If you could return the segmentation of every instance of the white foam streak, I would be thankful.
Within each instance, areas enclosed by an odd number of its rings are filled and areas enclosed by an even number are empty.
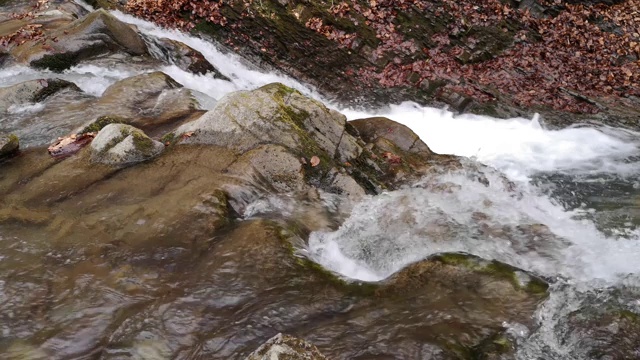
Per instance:
[[[369,198],[355,206],[350,216],[336,232],[314,232],[309,241],[309,256],[332,270],[352,278],[371,281],[383,279],[411,263],[440,252],[466,252],[490,259],[495,259],[549,277],[558,276],[582,282],[598,279],[608,282],[615,282],[622,276],[640,272],[640,263],[634,260],[640,256],[640,247],[636,236],[632,239],[610,239],[601,234],[591,222],[572,219],[572,214],[546,197],[525,190],[520,198],[501,188],[499,178],[490,177],[491,185],[487,187],[460,174],[450,174],[439,178],[439,182],[460,185],[459,190],[451,192],[432,191],[418,187],[400,190]]]

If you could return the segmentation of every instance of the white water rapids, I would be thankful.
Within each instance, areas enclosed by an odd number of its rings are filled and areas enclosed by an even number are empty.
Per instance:
[[[614,178],[637,190],[640,164],[632,160],[640,152],[640,133],[609,127],[574,127],[561,130],[547,130],[539,119],[494,119],[489,117],[468,115],[456,116],[446,110],[430,108],[407,102],[382,109],[364,112],[337,108],[350,119],[374,116],[385,116],[409,126],[436,152],[466,156],[499,170],[519,186],[522,196],[515,197],[504,189],[496,174],[489,174],[490,186],[486,187],[458,173],[448,174],[441,180],[460,185],[461,190],[451,193],[432,193],[418,185],[368,198],[354,205],[350,215],[336,231],[312,233],[307,250],[309,256],[326,267],[349,278],[371,281],[383,279],[410,263],[442,251],[463,251],[489,259],[496,259],[549,278],[558,278],[583,290],[615,285],[624,280],[628,282],[640,274],[640,234],[632,224],[626,223],[613,234],[605,234],[588,215],[596,212],[587,203],[568,210],[545,189],[558,185],[549,181],[534,181],[539,174],[563,175],[586,184],[601,184]],[[232,82],[188,73],[173,65],[160,68],[187,88],[195,89],[217,99],[232,91],[254,88],[272,82],[281,82],[326,103],[314,90],[288,77],[251,68],[236,55],[221,52],[212,43],[175,31],[167,30],[125,14],[113,12],[119,19],[134,24],[145,34],[178,40],[198,50]],[[493,239],[477,235],[473,215],[481,211],[500,224],[543,224],[562,241],[550,241],[544,237],[535,238],[536,244],[516,243],[497,236]],[[137,74],[134,68],[109,68],[81,65],[55,76],[75,82],[82,90],[98,96],[113,82]],[[542,342],[554,348],[555,356],[563,356],[562,345],[548,335],[553,323],[545,322],[538,333],[522,345],[519,356],[525,360],[540,355],[540,349],[531,344]],[[0,69],[0,87],[43,76],[43,72],[23,67]],[[537,314],[541,322],[550,321],[549,312],[568,312],[563,303],[572,297],[558,290]],[[445,214],[448,226],[453,224],[461,229],[454,238],[436,239],[425,237],[424,233],[444,224],[434,224],[434,219]],[[627,194],[632,202],[640,202],[640,195]],[[572,196],[570,190],[563,196]]]

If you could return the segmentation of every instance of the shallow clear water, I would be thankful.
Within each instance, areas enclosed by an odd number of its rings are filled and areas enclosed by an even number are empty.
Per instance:
[[[437,181],[450,184],[453,191],[437,191],[426,186],[429,179],[397,191],[367,197],[356,204],[326,195],[322,208],[300,206],[297,198],[272,197],[255,200],[245,211],[246,218],[260,218],[275,213],[318,220],[307,244],[301,245],[300,252],[327,268],[353,280],[375,281],[384,279],[413,262],[439,252],[461,251],[510,264],[553,280],[552,295],[539,309],[536,315],[539,326],[532,334],[519,334],[518,358],[525,359],[584,359],[578,342],[562,338],[568,316],[579,308],[599,303],[588,295],[594,293],[615,293],[616,289],[638,289],[640,272],[640,137],[638,132],[604,126],[580,126],[559,130],[548,130],[540,118],[497,119],[468,115],[455,115],[445,110],[425,107],[410,102],[364,112],[332,106],[352,119],[374,116],[386,116],[412,128],[435,152],[466,156],[501,171],[518,186],[516,192],[506,188],[498,172],[488,172],[489,187],[472,180],[463,171],[438,175]],[[79,273],[69,274],[59,267],[51,274],[51,264],[65,264],[65,254],[57,254],[32,244],[47,241],[21,238],[16,229],[5,228],[6,234],[0,234],[0,268],[19,277],[30,271],[34,278],[25,277],[21,282],[0,281],[0,302],[6,310],[11,304],[35,301],[34,310],[60,306],[55,312],[58,335],[50,338],[38,348],[24,346],[35,359],[49,349],[69,351],[69,358],[91,358],[85,350],[102,341],[108,328],[110,345],[128,333],[136,333],[137,348],[124,341],[106,352],[115,359],[120,351],[136,358],[149,358],[130,354],[131,348],[162,358],[177,352],[176,348],[196,348],[192,354],[185,350],[183,358],[196,358],[199,353],[233,354],[238,345],[225,338],[229,333],[246,331],[262,334],[280,318],[295,318],[295,309],[284,311],[276,299],[268,307],[269,295],[261,301],[251,300],[251,265],[223,263],[218,285],[211,279],[201,278],[186,282],[178,291],[169,289],[176,280],[173,268],[193,270],[183,248],[173,247],[145,255],[140,268],[128,268],[105,277],[99,273],[107,264],[73,268]],[[115,11],[117,17],[138,27],[145,34],[179,40],[202,52],[231,82],[186,72],[173,65],[152,69],[119,65],[109,68],[83,64],[56,76],[74,82],[84,91],[97,97],[113,82],[145,71],[162,70],[186,87],[197,90],[217,99],[232,91],[250,89],[278,80],[322,101],[316,91],[286,76],[254,69],[235,55],[221,52],[211,43],[174,31],[166,30]],[[3,336],[46,336],[47,329],[39,327],[37,317],[24,316],[15,328],[0,327]],[[0,87],[53,74],[20,67],[0,69]],[[248,315],[228,317],[239,323],[226,324],[224,318],[197,320],[206,316],[208,307],[224,309],[243,302],[242,311],[262,314],[258,322]],[[153,298],[167,297],[123,323],[115,318]],[[303,302],[307,295],[284,283],[273,287]],[[220,328],[220,336],[203,340],[193,337],[196,330]],[[343,311],[350,303],[332,303],[329,294],[322,313]],[[38,104],[9,109],[13,114],[42,112]],[[638,305],[626,299],[623,307],[638,314]],[[340,326],[318,316],[321,324],[340,330]],[[223,298],[215,298],[214,293],[225,288],[229,291]],[[221,274],[241,272],[242,281]],[[133,295],[125,290],[129,286],[142,289]],[[318,344],[331,340],[314,334]],[[73,261],[83,262],[81,249]],[[169,331],[155,331],[155,326],[169,327]],[[145,263],[160,265],[157,272]],[[518,324],[507,324],[518,334]],[[38,275],[47,279],[47,283],[37,282]],[[84,303],[71,301],[77,295]],[[243,322],[249,323],[253,330],[247,330]]]

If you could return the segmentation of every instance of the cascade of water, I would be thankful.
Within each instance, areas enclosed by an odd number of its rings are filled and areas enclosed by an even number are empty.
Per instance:
[[[490,186],[479,184],[458,173],[445,174],[438,181],[459,185],[454,192],[435,192],[427,190],[420,184],[400,190],[366,198],[360,202],[337,230],[312,233],[307,250],[308,256],[326,267],[347,277],[369,281],[384,279],[408,264],[435,253],[446,251],[462,251],[497,260],[549,277],[558,277],[583,287],[614,286],[631,274],[640,274],[640,233],[633,228],[622,238],[605,236],[591,220],[577,218],[581,212],[590,211],[591,204],[583,204],[579,209],[567,209],[544,188],[557,185],[550,180],[531,182],[540,173],[562,174],[573,181],[607,182],[611,177],[630,185],[640,173],[640,164],[632,159],[638,154],[640,134],[627,130],[608,127],[575,127],[558,130],[547,130],[538,118],[496,119],[484,116],[462,115],[457,116],[446,110],[431,108],[408,102],[365,112],[333,106],[352,119],[374,116],[385,116],[411,127],[434,151],[472,157],[503,172],[511,180],[517,183],[522,196],[516,197],[502,186],[498,174],[488,174]],[[146,35],[178,40],[198,50],[231,81],[216,79],[208,75],[195,75],[170,65],[159,68],[188,88],[195,89],[217,99],[232,91],[254,88],[272,82],[281,82],[321,101],[322,97],[313,89],[289,77],[275,73],[266,73],[252,67],[235,55],[220,51],[214,44],[180,32],[161,28],[147,22],[114,10],[114,15],[123,21],[134,24]],[[106,68],[90,65],[79,65],[57,76],[74,82],[87,93],[98,96],[115,81],[137,74],[140,70],[125,66]],[[539,311],[540,322],[549,321],[549,313],[566,312],[574,308],[557,304],[579,302],[580,294],[567,294],[564,288],[554,295]],[[24,67],[0,68],[0,86],[52,75]],[[268,207],[278,207],[278,201],[252,207],[253,213],[269,211]],[[549,325],[531,339],[544,342],[544,336],[554,336],[548,330]],[[22,107],[10,111],[38,111],[38,107]],[[640,193],[629,193],[633,201],[640,201]],[[530,344],[522,347],[530,354],[535,354]],[[507,226],[510,236],[496,230]],[[564,354],[558,350],[556,356]]]

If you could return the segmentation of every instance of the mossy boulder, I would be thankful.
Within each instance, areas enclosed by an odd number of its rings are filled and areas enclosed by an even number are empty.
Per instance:
[[[140,130],[130,125],[112,123],[106,126],[100,131],[91,144],[92,153],[91,158],[93,162],[101,163],[118,166],[124,166],[148,160],[160,154],[164,148],[163,144],[150,138]]]
[[[0,112],[5,112],[12,106],[16,106],[25,105],[42,102],[51,96],[64,90],[82,92],[74,83],[60,79],[55,78],[51,79],[39,79],[22,82],[8,87],[0,88]]]
[[[245,360],[317,360],[323,360],[327,359],[314,345],[304,340],[280,333],[270,339],[248,356]]]
[[[347,122],[345,116],[327,108],[319,102],[303,95],[297,91],[276,82],[252,91],[242,91],[231,93],[220,100],[214,108],[195,121],[180,126],[174,133],[182,144],[208,144],[226,147],[238,153],[243,154],[265,144],[279,145],[298,159],[304,166],[304,176],[310,184],[328,186],[332,180],[328,176],[333,168],[358,157],[362,151],[362,142],[346,131]]]
[[[241,153],[255,148],[258,144],[269,143],[279,144],[310,158],[318,152],[326,153],[332,160],[336,156],[345,160],[357,157],[360,151],[356,141],[349,134],[345,134],[346,118],[341,114],[327,108],[319,102],[303,95],[298,91],[279,83],[273,83],[252,91],[242,91],[231,93],[220,100],[216,107],[196,121],[182,126],[175,131],[177,135],[192,133],[183,143],[198,144],[212,144],[229,147]]]
[[[431,256],[424,260],[411,264],[385,281],[385,285],[379,289],[379,294],[401,296],[405,291],[413,292],[417,289],[446,284],[456,284],[452,288],[492,297],[500,298],[503,304],[516,303],[529,297],[535,303],[544,299],[547,295],[548,284],[544,279],[515,267],[494,260],[490,261],[473,255],[461,253],[444,253]],[[470,286],[473,282],[477,285]]]
[[[19,141],[18,137],[12,134],[6,134],[0,133],[0,160],[7,158],[13,155],[18,151],[19,147]]]

